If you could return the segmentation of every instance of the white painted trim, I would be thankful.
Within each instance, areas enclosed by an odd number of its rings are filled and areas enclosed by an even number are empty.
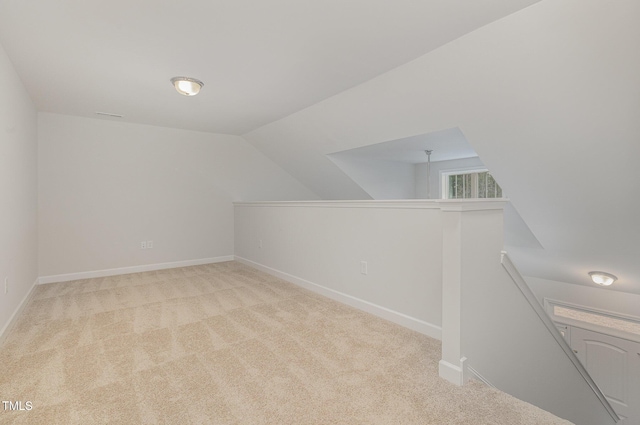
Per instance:
[[[465,378],[465,383],[468,379],[472,378],[481,382],[487,386],[492,388],[496,388],[493,384],[484,377],[477,371],[472,367],[470,365],[466,365],[465,369],[466,373]]]
[[[508,198],[477,198],[475,199],[445,199],[437,201],[442,211],[449,212],[483,211],[486,210],[503,210],[505,206],[508,202]]]
[[[448,194],[448,176],[452,175],[467,174],[477,173],[484,172],[489,172],[487,168],[483,166],[476,166],[474,167],[469,167],[453,169],[440,170],[439,174],[440,184],[440,191],[441,189],[440,199],[450,199],[445,197],[445,194]]]
[[[486,172],[490,171],[484,166],[471,166],[469,167],[461,167],[452,169],[440,170],[440,174],[443,175],[470,174],[473,173]],[[463,159],[479,158],[477,156],[476,157],[464,158]]]
[[[324,208],[375,208],[414,209],[440,209],[436,200],[427,200],[417,199],[415,200],[360,200],[356,201],[348,200],[322,201],[268,201],[246,202],[233,202],[234,206],[239,207],[301,207]]]
[[[150,271],[207,264],[229,261],[233,261],[234,255],[223,256],[201,259],[143,265],[109,269],[103,270],[82,272],[66,274],[43,276],[38,279],[38,284],[44,284],[94,278]]]
[[[464,384],[464,377],[463,368],[450,363],[444,360],[439,360],[439,376],[444,379],[456,385],[460,386]]]
[[[555,315],[553,307],[557,306],[616,319],[638,324],[640,324],[640,317],[629,315],[601,309],[574,304],[567,302],[546,298],[544,298],[544,306],[547,313],[554,322],[574,327],[578,327],[584,329],[640,343],[640,335],[613,328],[590,323],[575,319]]]
[[[442,336],[442,329],[441,327],[387,308],[326,287],[269,267],[235,255],[235,260],[241,263],[262,271],[279,278],[334,300],[380,317],[407,328],[436,339],[441,340]]]
[[[34,292],[34,289],[38,283],[38,279],[36,279],[29,290],[20,303],[14,311],[12,315],[6,324],[0,332],[0,347],[2,346],[6,338],[15,324],[18,318],[26,306],[29,302]]]
[[[499,199],[465,199],[447,200],[435,199],[425,200],[421,199],[409,200],[371,200],[349,201],[281,201],[274,202],[270,201],[250,202],[233,202],[234,207],[301,207],[324,208],[380,208],[403,209],[435,209],[461,211],[488,210],[503,209],[506,204],[507,200],[503,198]]]
[[[447,212],[463,212],[472,211],[495,210],[502,210],[509,200],[506,198],[474,198],[470,199],[446,199],[437,201],[440,205],[441,210]]]

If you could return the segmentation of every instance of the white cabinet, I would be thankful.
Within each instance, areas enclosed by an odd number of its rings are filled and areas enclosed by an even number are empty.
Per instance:
[[[556,324],[556,326],[562,336],[569,345],[571,344],[571,338],[570,340],[571,331],[571,327],[567,325],[561,324]]]
[[[640,425],[640,343],[617,337],[572,326],[568,326],[566,332],[570,332],[571,347],[619,416],[624,419],[618,424],[622,425]]]

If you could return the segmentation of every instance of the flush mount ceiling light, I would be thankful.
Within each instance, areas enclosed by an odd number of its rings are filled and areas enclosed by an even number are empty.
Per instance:
[[[193,78],[185,77],[175,77],[170,80],[179,94],[187,96],[194,96],[198,94],[200,90],[205,84],[201,81]]]
[[[599,285],[604,286],[610,286],[613,282],[617,280],[616,276],[609,273],[598,271],[593,271],[588,273],[590,276],[593,282]]]

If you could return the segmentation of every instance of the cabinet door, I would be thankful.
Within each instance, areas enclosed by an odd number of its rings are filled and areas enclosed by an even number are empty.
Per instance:
[[[561,324],[556,324],[556,328],[558,329],[560,333],[567,343],[567,344],[571,345],[571,340],[570,338],[571,330],[570,326]]]
[[[635,342],[575,327],[571,327],[571,347],[619,416],[625,419],[619,424],[630,425],[640,425],[640,343]]]

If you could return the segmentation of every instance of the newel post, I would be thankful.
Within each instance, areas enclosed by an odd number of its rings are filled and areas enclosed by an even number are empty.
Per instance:
[[[473,276],[469,271],[473,269],[474,262],[474,253],[483,249],[483,242],[467,237],[472,226],[482,226],[482,217],[487,215],[502,214],[506,200],[444,200],[439,202],[441,208],[443,237],[442,244],[442,357],[439,363],[439,376],[457,385],[461,385],[467,380],[463,347],[462,300],[464,285],[482,276]]]

